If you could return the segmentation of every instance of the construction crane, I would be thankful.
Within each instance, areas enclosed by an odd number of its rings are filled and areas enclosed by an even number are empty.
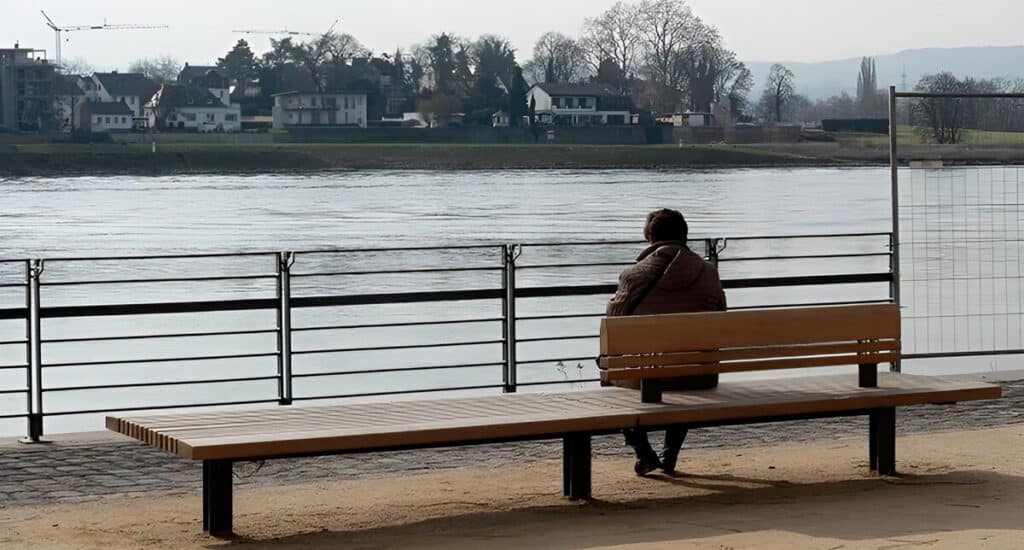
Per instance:
[[[301,36],[314,36],[314,33],[297,31],[292,31],[287,29],[277,30],[251,29],[247,30],[233,30],[232,33],[251,34],[278,35]]]
[[[148,25],[126,24],[108,24],[105,20],[102,25],[81,25],[62,27],[58,26],[42,9],[40,11],[46,21],[47,26],[54,30],[56,37],[56,63],[59,68],[62,64],[62,33],[68,32],[94,30],[138,30],[159,29],[168,28],[167,25]]]
[[[276,35],[301,36],[318,36],[317,33],[294,31],[286,29],[278,30],[254,29],[250,29],[246,30],[233,30],[232,33],[253,34]],[[340,21],[340,19],[336,19],[325,34],[330,34]]]

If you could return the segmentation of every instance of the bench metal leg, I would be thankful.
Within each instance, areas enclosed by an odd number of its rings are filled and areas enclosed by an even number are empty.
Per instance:
[[[662,384],[660,379],[650,378],[645,378],[640,381],[641,389],[641,399],[642,403],[661,403],[663,398]]]
[[[232,492],[233,488],[232,469],[233,464],[231,460],[203,460],[203,529],[211,535],[220,537],[231,535],[233,531],[232,521],[233,515],[233,499]]]
[[[878,424],[876,414],[870,414],[869,417],[869,467],[871,471],[878,471]]]
[[[587,434],[571,434],[563,437],[563,492],[565,496],[574,499],[586,500],[591,498],[591,436]]]
[[[873,388],[878,386],[878,364],[860,364],[858,376],[859,386],[865,388]]]
[[[895,461],[895,408],[876,409],[871,414],[871,431],[872,447],[871,451],[873,460],[871,461],[880,475],[892,475],[896,474]]]

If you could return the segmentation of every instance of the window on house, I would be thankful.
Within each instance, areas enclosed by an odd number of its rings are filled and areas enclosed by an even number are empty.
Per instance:
[[[106,124],[110,124],[111,122],[110,117],[105,117],[104,123]]]
[[[363,104],[363,96],[357,96],[358,107],[359,106],[361,107]]]
[[[571,109],[575,108],[575,98],[571,97],[569,97],[565,99],[565,105],[567,109]]]
[[[127,117],[121,117],[121,122],[122,124],[126,124],[127,122]]]
[[[94,116],[93,119],[93,123],[96,124],[100,124],[102,121],[102,117],[98,116]]]
[[[553,98],[552,99],[552,103],[553,107],[558,108],[560,108],[562,104],[561,98],[557,97]]]
[[[583,97],[579,99],[579,107],[585,109],[590,108],[589,98]]]
[[[233,113],[231,113],[225,115],[225,121],[229,121],[233,122],[238,120],[238,115]]]
[[[191,121],[192,122],[196,121],[197,117],[196,113],[186,113],[184,114],[186,122],[187,121]]]
[[[213,113],[207,113],[206,116],[206,122],[215,122],[215,114]]]
[[[344,96],[343,99],[343,108],[345,109],[349,109],[350,107],[350,100],[349,96]]]

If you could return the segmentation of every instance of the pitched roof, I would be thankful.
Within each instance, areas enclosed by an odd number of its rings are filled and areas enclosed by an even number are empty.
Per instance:
[[[609,97],[619,97],[624,95],[605,84],[595,83],[576,84],[564,83],[539,83],[534,86],[540,89],[552,96],[586,96]]]
[[[219,68],[215,66],[193,66],[186,63],[180,72],[177,78],[178,83],[186,84],[191,82],[192,79],[206,75],[210,71],[219,71]]]
[[[221,101],[210,93],[207,89],[194,86],[179,84],[164,84],[152,97],[147,106],[158,108],[183,108],[192,107],[215,108],[227,108]]]
[[[59,96],[79,96],[84,95],[83,90],[77,84],[76,80],[63,75],[57,74],[54,78],[53,94]]]
[[[126,115],[130,116],[134,113],[127,105],[121,102],[85,102],[82,107],[82,112],[87,115]]]
[[[94,73],[94,77],[99,80],[103,87],[111,96],[137,96],[145,98],[151,97],[160,86],[141,73],[114,73]]]

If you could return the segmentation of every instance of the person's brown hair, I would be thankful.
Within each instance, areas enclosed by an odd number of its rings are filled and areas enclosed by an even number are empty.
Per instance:
[[[682,213],[676,210],[668,209],[661,209],[652,212],[648,215],[644,232],[645,238],[652,242],[671,241],[679,241],[686,242],[688,235],[688,225]]]

